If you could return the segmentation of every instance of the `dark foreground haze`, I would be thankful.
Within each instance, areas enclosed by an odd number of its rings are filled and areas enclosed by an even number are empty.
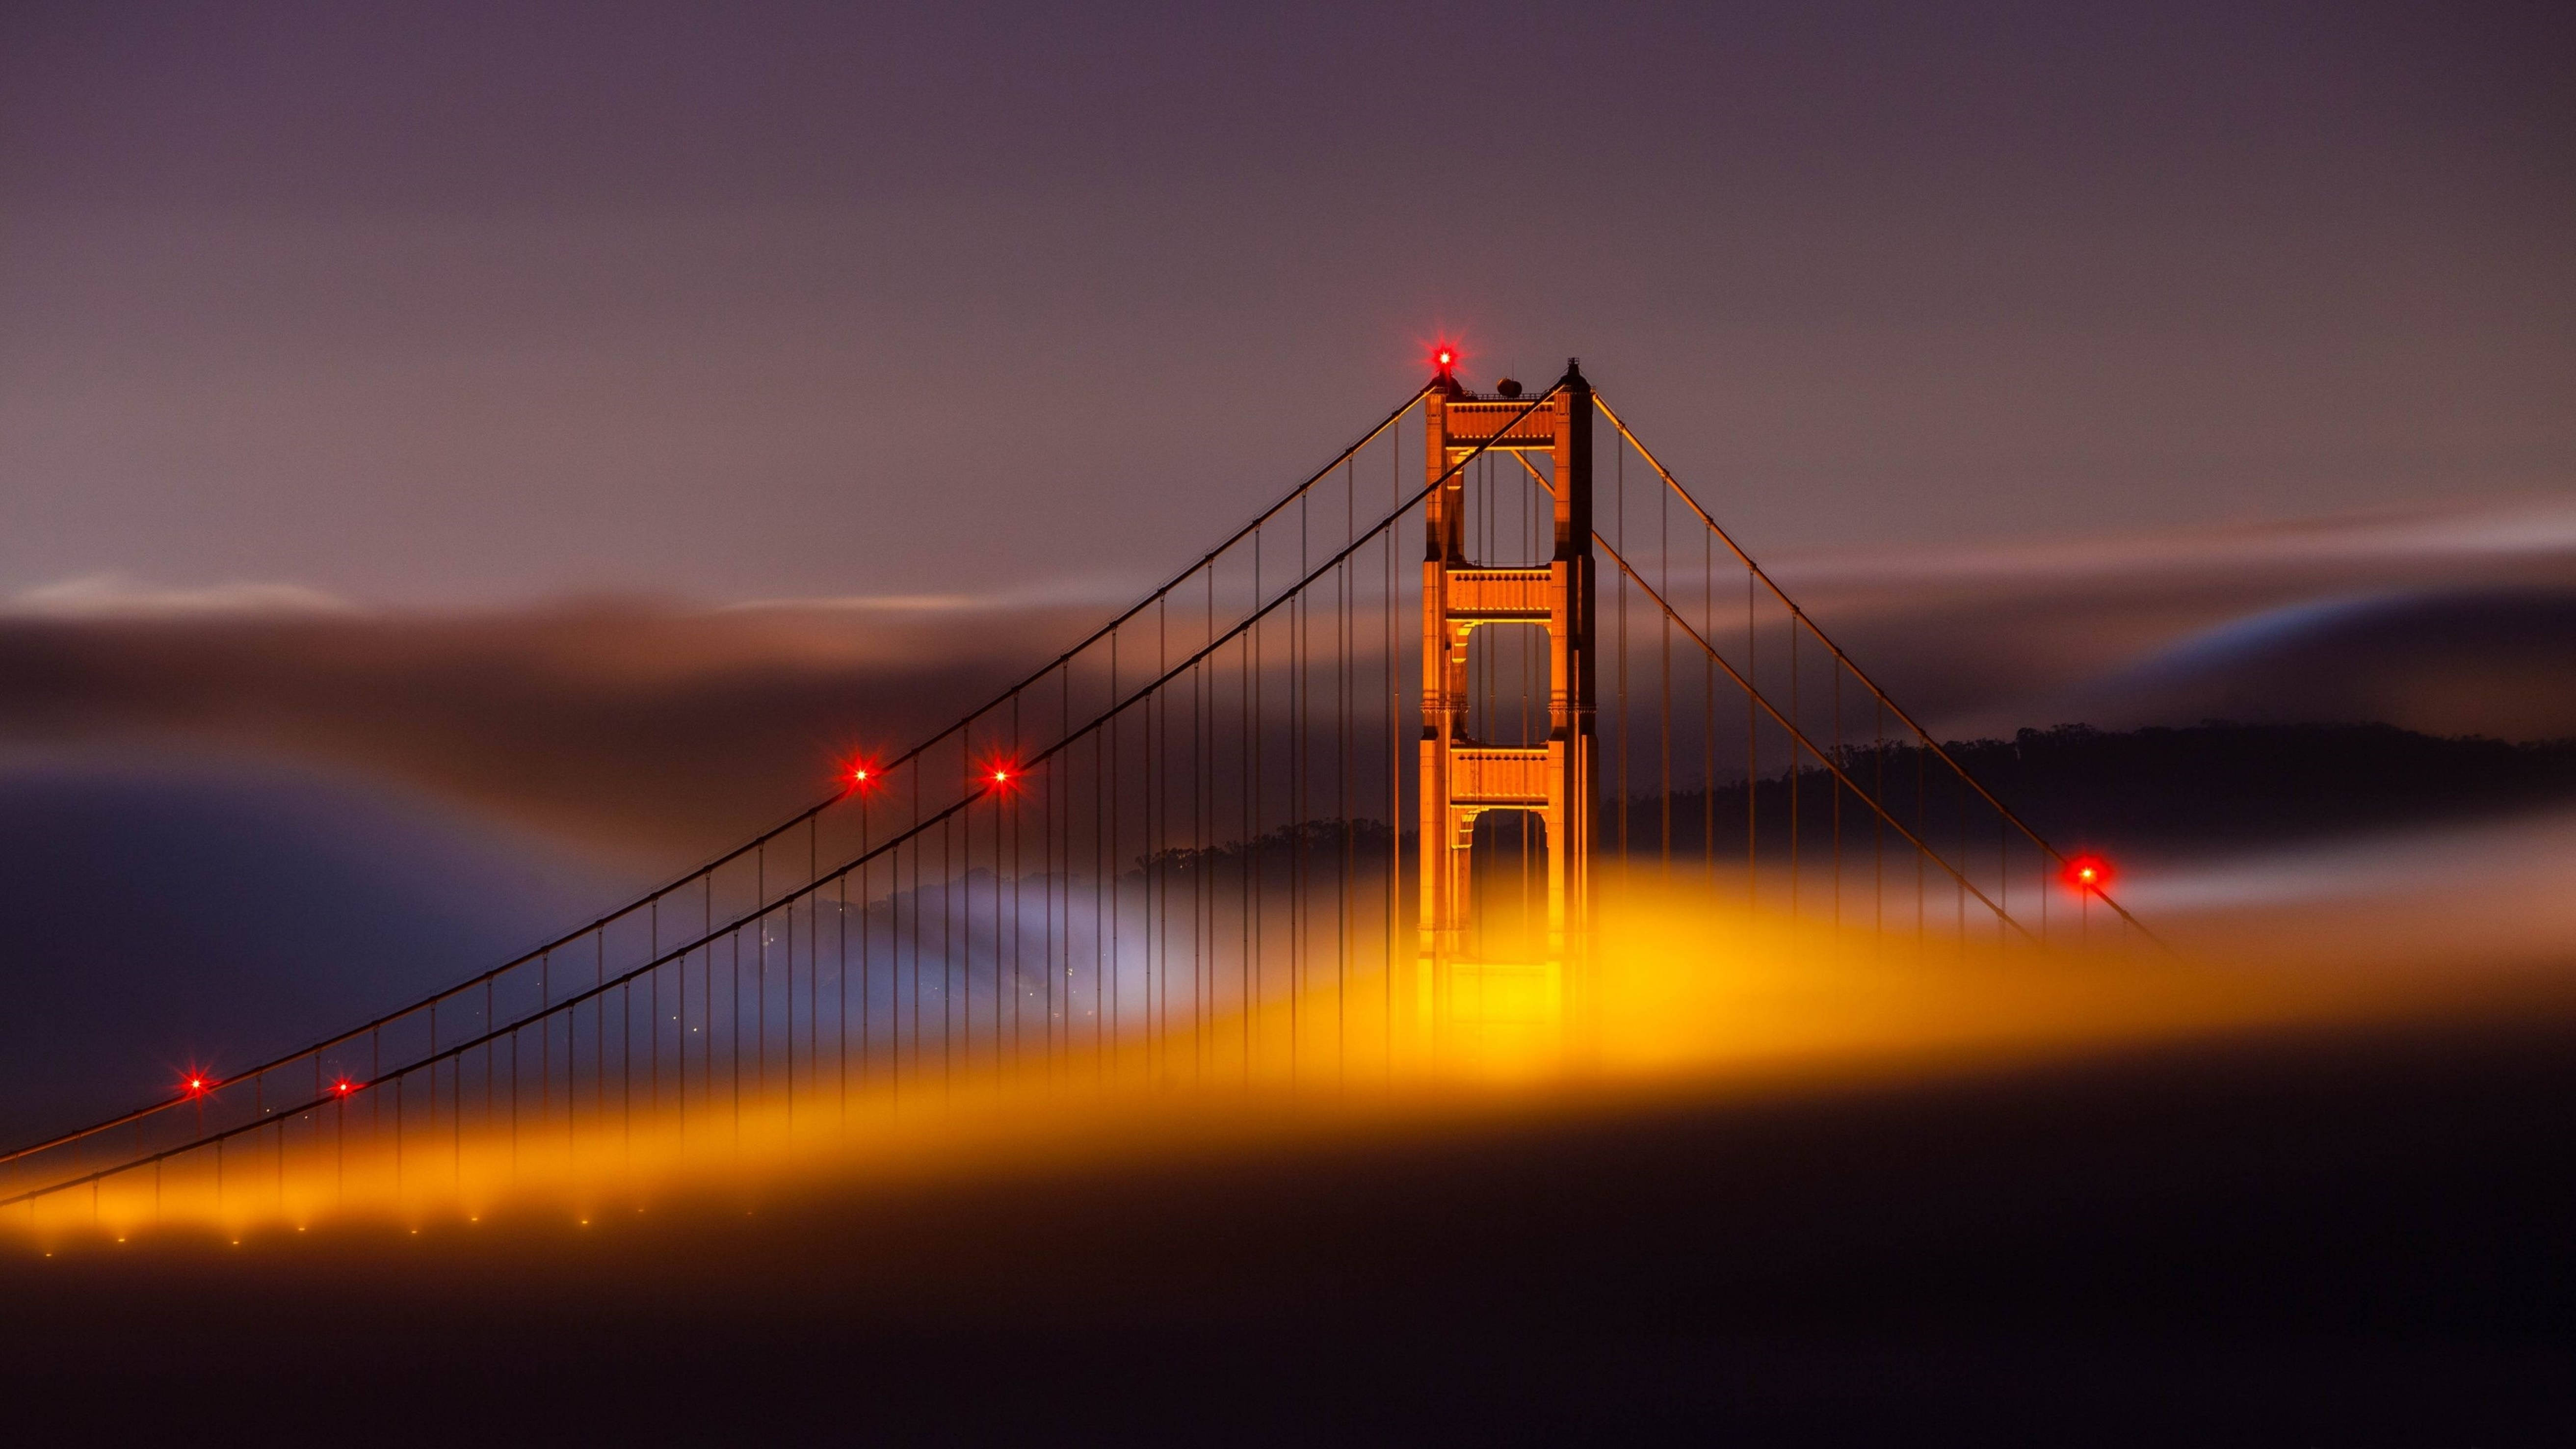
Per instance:
[[[223,1435],[302,1438],[401,1405],[381,1443],[476,1437],[812,1442],[1550,1443],[1605,1434],[1746,1433],[1764,1442],[2552,1444],[2575,1412],[2576,1004],[2559,995],[2493,1010],[2344,1031],[2255,1032],[2050,1065],[1795,1091],[1568,1104],[1263,1148],[1153,1156],[1114,1168],[1023,1168],[892,1192],[741,1192],[578,1225],[554,1211],[425,1229],[353,1228],[8,1256],[0,1268],[15,1411]]]

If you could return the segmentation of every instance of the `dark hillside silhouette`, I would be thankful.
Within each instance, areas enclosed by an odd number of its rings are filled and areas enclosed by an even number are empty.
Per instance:
[[[1950,742],[1945,748],[1982,784],[2053,844],[2172,852],[2278,842],[2338,833],[2472,819],[2576,800],[2576,739],[2539,743],[2429,736],[2388,725],[2250,725],[2213,721],[2197,726],[2108,733],[2079,724],[2019,732],[2015,739]],[[1701,857],[1712,826],[1720,859],[1741,859],[1748,840],[1747,786],[1739,780],[1707,791],[1630,795],[1606,806],[1604,833],[1634,854],[1660,855],[1668,836],[1675,856]],[[1793,813],[1804,849],[1823,847],[1839,828],[1845,843],[1867,848],[1874,818],[1817,763],[1794,772],[1766,776],[1754,784],[1749,826],[1765,855],[1787,848]],[[1967,789],[1927,751],[1912,745],[1846,750],[1841,767],[1919,835],[1938,841],[1954,837]]]

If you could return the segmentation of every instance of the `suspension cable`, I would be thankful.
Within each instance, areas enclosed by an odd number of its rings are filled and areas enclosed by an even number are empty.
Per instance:
[[[1758,579],[1814,639],[1828,649],[1835,659],[1954,773],[2047,856],[2063,866],[2068,859],[1989,790],[1833,641],[1677,480],[1628,427],[1596,389],[1593,402],[1621,436],[1743,564],[1751,577]],[[2127,923],[2164,945],[2122,905],[2101,891],[2099,897]]]
[[[2029,939],[2036,941],[2030,930],[1993,899],[1989,897],[1958,869],[1952,865],[1913,831],[1909,829],[1868,792],[1861,789],[1829,752],[1819,748],[1804,732],[1795,720],[1786,715],[1749,679],[1735,668],[1696,627],[1691,624],[1659,591],[1646,581],[1609,539],[1596,530],[1593,536],[1596,545],[1649,599],[1655,603],[1671,623],[1678,626],[1728,677],[1800,746],[1823,763],[1836,780],[1856,797],[1868,804],[1875,815],[1895,830],[1905,840],[1951,875],[1962,887],[1972,894],[1998,918]],[[2139,922],[2105,892],[2096,891],[2098,895],[2125,920],[2149,940],[2170,952],[2172,948]],[[1554,490],[1549,480],[1526,458],[1514,453],[1535,485],[1552,494]],[[1841,651],[1828,640],[1823,640],[1829,649],[1833,649],[1838,659],[1844,659]],[[2033,833],[2030,837],[2044,849],[2049,847]],[[2014,818],[2013,823],[2029,834],[2029,828]],[[1916,734],[1929,742],[1929,738],[1916,726]],[[1954,769],[1961,768],[1944,753],[1943,758],[1951,763]],[[1723,532],[1712,523],[1711,528],[1723,538]],[[1854,665],[1851,670],[1856,676],[1860,673]],[[1655,461],[1649,456],[1647,460],[1651,465]],[[1659,464],[1655,464],[1658,472],[1662,471]],[[1793,759],[1792,772],[1797,768]],[[1753,783],[1748,779],[1748,791]],[[1974,785],[1974,780],[1970,777],[1969,784]],[[1822,639],[1821,631],[1817,631],[1818,637]],[[1739,549],[1738,558],[1744,557]],[[1775,583],[1774,592],[1779,592]],[[2004,814],[2010,819],[2009,811]]]
[[[341,1032],[228,1076],[227,1080],[251,1079],[359,1038],[543,958],[660,901],[807,824],[853,794],[846,788],[811,804],[756,837],[620,907],[464,981]],[[1395,425],[1439,384],[1435,377],[1324,466],[1196,561],[1088,636],[958,721],[877,768],[882,774],[912,762],[977,719],[1018,697],[1144,612],[1289,507]],[[0,1153],[0,1166],[151,1117],[190,1099],[163,1098],[98,1122]]]
[[[761,904],[719,928],[708,929],[698,938],[616,976],[598,981],[593,987],[551,1003],[536,1013],[447,1047],[417,1061],[370,1077],[363,1087],[370,1089],[388,1082],[394,1082],[507,1036],[514,1037],[528,1026],[544,1022],[651,972],[662,968],[820,890],[826,880],[838,880],[953,819],[979,801],[994,795],[998,787],[988,782],[972,789],[950,804],[840,866],[828,875],[784,893],[778,900]],[[1265,604],[1256,597],[1254,610],[1224,633],[1121,700],[1115,698],[1109,707],[1022,763],[1022,773],[1035,768],[1122,717],[1131,708],[1252,629],[1396,523],[1432,493],[1493,447],[1509,430],[1551,400],[1562,387],[1561,382],[1538,396],[1493,435],[1389,511],[1383,518]],[[321,1097],[244,1122],[125,1162],[0,1199],[0,1207],[12,1206],[68,1189],[99,1182],[123,1172],[166,1161],[190,1151],[257,1131],[299,1114],[319,1109],[327,1100]],[[88,1135],[174,1105],[163,1104],[46,1144],[10,1154],[21,1156]],[[989,705],[930,738],[931,742],[948,737],[993,708]],[[1427,386],[1369,435],[1373,438],[1384,431],[1429,390]],[[316,1047],[278,1059],[277,1063],[241,1075],[248,1078],[323,1048]],[[327,1046],[364,1033],[366,1027],[321,1045]],[[897,760],[913,758],[928,748],[927,742]],[[1151,603],[1150,599],[1120,618],[1131,618]],[[995,703],[1007,701],[1015,691],[1003,694]],[[1274,516],[1285,502],[1262,515]],[[1312,479],[1298,489],[1301,493],[1316,480]],[[1091,636],[1095,642],[1106,630]]]

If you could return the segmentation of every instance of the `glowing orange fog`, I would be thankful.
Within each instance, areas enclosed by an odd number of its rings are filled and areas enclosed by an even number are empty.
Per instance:
[[[334,1221],[471,1224],[490,1214],[560,1214],[571,1222],[660,1202],[796,1182],[867,1185],[1070,1160],[1107,1161],[1465,1114],[1543,1111],[1559,1103],[1869,1079],[2064,1054],[2253,1024],[2331,1019],[2419,1004],[2425,990],[2389,973],[2359,975],[2305,966],[2104,954],[1800,924],[1739,909],[1661,905],[1634,896],[1605,913],[1595,965],[1551,1020],[1522,1003],[1421,1027],[1356,1008],[1391,997],[1362,982],[1278,1002],[1252,1018],[1209,1023],[1209,1036],[1238,1043],[1230,1055],[1141,1040],[856,1090],[822,1079],[677,1111],[629,1106],[611,1086],[573,1112],[522,1107],[514,1122],[423,1111],[415,1088],[411,1123],[326,1106],[287,1125],[11,1209],[8,1229],[46,1248],[125,1241],[160,1230],[231,1239]]]

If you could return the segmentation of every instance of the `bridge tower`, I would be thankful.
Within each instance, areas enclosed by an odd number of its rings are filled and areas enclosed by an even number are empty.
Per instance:
[[[1564,1022],[1568,992],[1588,953],[1596,748],[1591,389],[1572,359],[1562,380],[1542,403],[1470,394],[1444,368],[1426,401],[1427,547],[1424,568],[1423,736],[1421,741],[1419,941],[1416,984],[1419,1019],[1434,1037],[1542,1031]],[[1476,817],[1494,810],[1527,811],[1541,822],[1546,860],[1544,949],[1539,960],[1480,960],[1470,954],[1471,854]],[[1554,506],[1554,556],[1542,567],[1495,567],[1468,558],[1465,470],[1450,471],[1477,449],[1549,455]],[[1503,747],[1469,736],[1470,640],[1478,626],[1543,623],[1548,632],[1549,735],[1542,746]]]

